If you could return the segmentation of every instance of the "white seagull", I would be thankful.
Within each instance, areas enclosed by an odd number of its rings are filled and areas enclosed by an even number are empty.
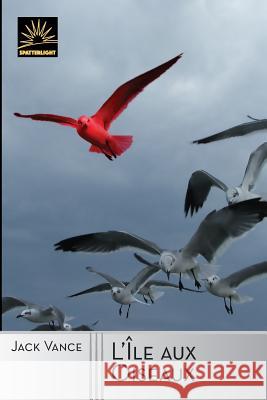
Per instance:
[[[267,129],[267,119],[257,119],[247,115],[247,117],[252,120],[250,121],[230,128],[213,135],[200,139],[193,141],[193,143],[198,144],[204,144],[220,140],[227,139],[240,136],[244,136],[251,133],[259,130],[263,130]]]
[[[66,317],[64,312],[63,312],[54,305],[50,305],[47,307],[43,307],[27,301],[14,297],[2,297],[2,314],[16,308],[22,307],[24,308],[21,312],[16,318],[23,318],[34,323],[49,323],[52,327],[55,325],[53,321],[57,321],[60,329],[63,330],[71,330],[71,325],[65,322],[72,319],[72,317]]]
[[[200,266],[196,259],[200,255],[204,257],[208,262],[212,262],[219,250],[223,249],[226,243],[231,242],[246,233],[267,216],[267,202],[256,199],[252,199],[229,206],[217,211],[211,212],[201,223],[196,232],[186,246],[179,251],[165,250],[161,248],[156,244],[140,237],[136,235],[120,231],[112,231],[93,233],[74,237],[66,239],[55,244],[55,250],[69,251],[74,252],[80,251],[89,252],[109,252],[129,247],[160,256],[158,264],[152,264],[156,267],[160,267],[167,274],[168,278],[171,273],[180,274],[179,287],[182,291],[183,287],[181,280],[181,275],[185,273],[194,278],[196,287],[201,287],[200,283],[197,279]]]
[[[110,288],[111,294],[113,300],[121,305],[119,311],[119,315],[123,314],[122,313],[122,309],[123,305],[128,305],[128,308],[126,318],[128,318],[130,308],[132,303],[136,302],[144,304],[148,304],[143,302],[136,298],[136,295],[139,291],[146,283],[150,277],[160,271],[160,268],[157,266],[147,266],[138,272],[138,274],[126,285],[122,282],[111,276],[105,273],[96,271],[94,268],[90,267],[85,268],[90,272],[95,273],[101,276],[110,284]]]
[[[220,297],[224,297],[224,303],[227,313],[233,314],[232,300],[236,302],[242,303],[253,300],[252,298],[247,296],[241,296],[237,293],[236,289],[243,284],[249,283],[251,280],[258,279],[267,278],[267,261],[259,263],[240,270],[232,274],[225,278],[220,278],[219,276],[215,275],[210,276],[208,279],[203,279],[206,283],[206,287],[209,292],[214,295]],[[230,302],[230,308],[226,302],[226,298],[229,298]]]
[[[179,285],[172,283],[168,281],[160,280],[150,280],[145,283],[145,285],[140,288],[137,294],[141,295],[147,304],[149,298],[152,304],[157,300],[164,295],[164,291],[158,289],[159,287],[166,288],[172,288],[179,289]],[[76,297],[82,295],[90,293],[109,292],[111,289],[111,283],[103,283],[90,288],[68,296],[70,298]],[[142,258],[138,255],[135,257],[141,262],[147,265],[152,266],[156,265],[150,263],[145,260],[140,260],[139,257]],[[198,291],[184,287],[184,290],[199,293],[202,291]],[[121,282],[126,286],[130,283],[126,281]]]
[[[242,183],[238,187],[230,188],[224,183],[204,170],[195,171],[191,176],[189,181],[186,195],[184,209],[186,217],[190,210],[191,216],[201,208],[206,200],[212,187],[217,187],[225,192],[228,204],[232,204],[254,198],[261,198],[261,195],[251,192],[262,169],[267,160],[267,142],[265,142],[256,149],[250,156]]]

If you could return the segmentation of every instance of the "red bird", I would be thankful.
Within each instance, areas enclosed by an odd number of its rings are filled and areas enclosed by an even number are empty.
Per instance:
[[[119,87],[108,99],[94,115],[90,117],[83,115],[77,120],[69,117],[51,114],[41,114],[25,115],[18,113],[13,113],[16,117],[29,118],[40,121],[49,121],[75,128],[77,132],[83,139],[92,144],[89,149],[90,152],[102,153],[110,160],[120,155],[130,147],[132,143],[132,136],[124,136],[112,135],[108,130],[111,124],[123,111],[134,98],[149,84],[156,79],[174,64],[183,55],[181,54],[151,70],[144,73],[130,80]]]

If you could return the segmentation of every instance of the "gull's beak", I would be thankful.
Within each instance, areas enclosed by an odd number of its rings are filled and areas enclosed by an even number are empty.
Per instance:
[[[24,316],[20,314],[15,317],[17,318],[22,318]]]
[[[204,278],[200,279],[204,282],[208,282],[208,279]]]
[[[168,281],[169,279],[170,281],[170,271],[166,271]]]

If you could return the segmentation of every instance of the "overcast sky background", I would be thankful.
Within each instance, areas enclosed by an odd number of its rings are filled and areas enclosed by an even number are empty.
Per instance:
[[[254,302],[235,306],[235,315],[226,315],[222,299],[206,294],[181,293],[174,290],[166,290],[165,296],[150,307],[133,304],[128,320],[118,315],[119,304],[113,302],[109,293],[82,296],[75,299],[65,299],[68,295],[102,282],[101,278],[86,271],[85,267],[90,265],[124,280],[130,280],[142,267],[134,259],[131,252],[120,252],[108,254],[70,253],[55,252],[52,244],[70,236],[112,229],[132,232],[158,243],[162,247],[179,249],[185,245],[207,213],[226,205],[224,193],[214,190],[202,210],[193,219],[184,217],[183,207],[188,178],[195,169],[205,169],[231,186],[241,182],[250,152],[267,139],[267,131],[262,131],[251,136],[199,146],[191,145],[190,141],[246,121],[246,114],[266,119],[267,5],[266,0],[234,0],[230,1],[180,0],[83,0],[69,1],[3,0],[4,62],[3,78],[4,98],[3,145],[4,173],[4,240],[3,295],[16,296],[40,304],[55,304],[74,318],[73,325],[90,323],[99,320],[98,330],[267,330],[267,280],[240,289],[242,293],[255,297]],[[15,118],[12,112],[31,113],[54,113],[75,117],[85,114],[92,115],[119,85],[183,51],[183,58],[135,99],[110,128],[113,133],[134,135],[134,144],[124,155],[113,162],[98,154],[88,153],[88,145],[70,127]],[[17,58],[17,16],[58,16],[59,38],[59,58]],[[266,259],[266,220],[245,237],[234,243],[218,261],[220,276],[225,276],[239,269]],[[35,326],[29,322],[15,319],[18,309],[3,316],[4,330],[27,330]],[[256,192],[267,193],[267,167],[258,181]],[[193,287],[193,281],[184,281],[185,285]],[[155,279],[165,279],[164,274],[158,274]]]

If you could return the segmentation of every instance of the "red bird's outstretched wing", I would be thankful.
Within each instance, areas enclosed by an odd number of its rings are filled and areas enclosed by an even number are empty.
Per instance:
[[[14,113],[15,116],[23,118],[29,118],[33,120],[41,121],[45,121],[54,122],[62,125],[69,126],[76,128],[78,124],[77,125],[77,120],[74,119],[70,117],[60,116],[61,115],[47,114],[41,114],[25,115],[18,113]]]
[[[109,98],[101,107],[94,116],[98,122],[102,123],[107,130],[114,119],[115,120],[123,111],[128,105],[146,86],[156,79],[174,64],[175,64],[182,55],[182,53],[170,60],[130,80],[119,87]]]

